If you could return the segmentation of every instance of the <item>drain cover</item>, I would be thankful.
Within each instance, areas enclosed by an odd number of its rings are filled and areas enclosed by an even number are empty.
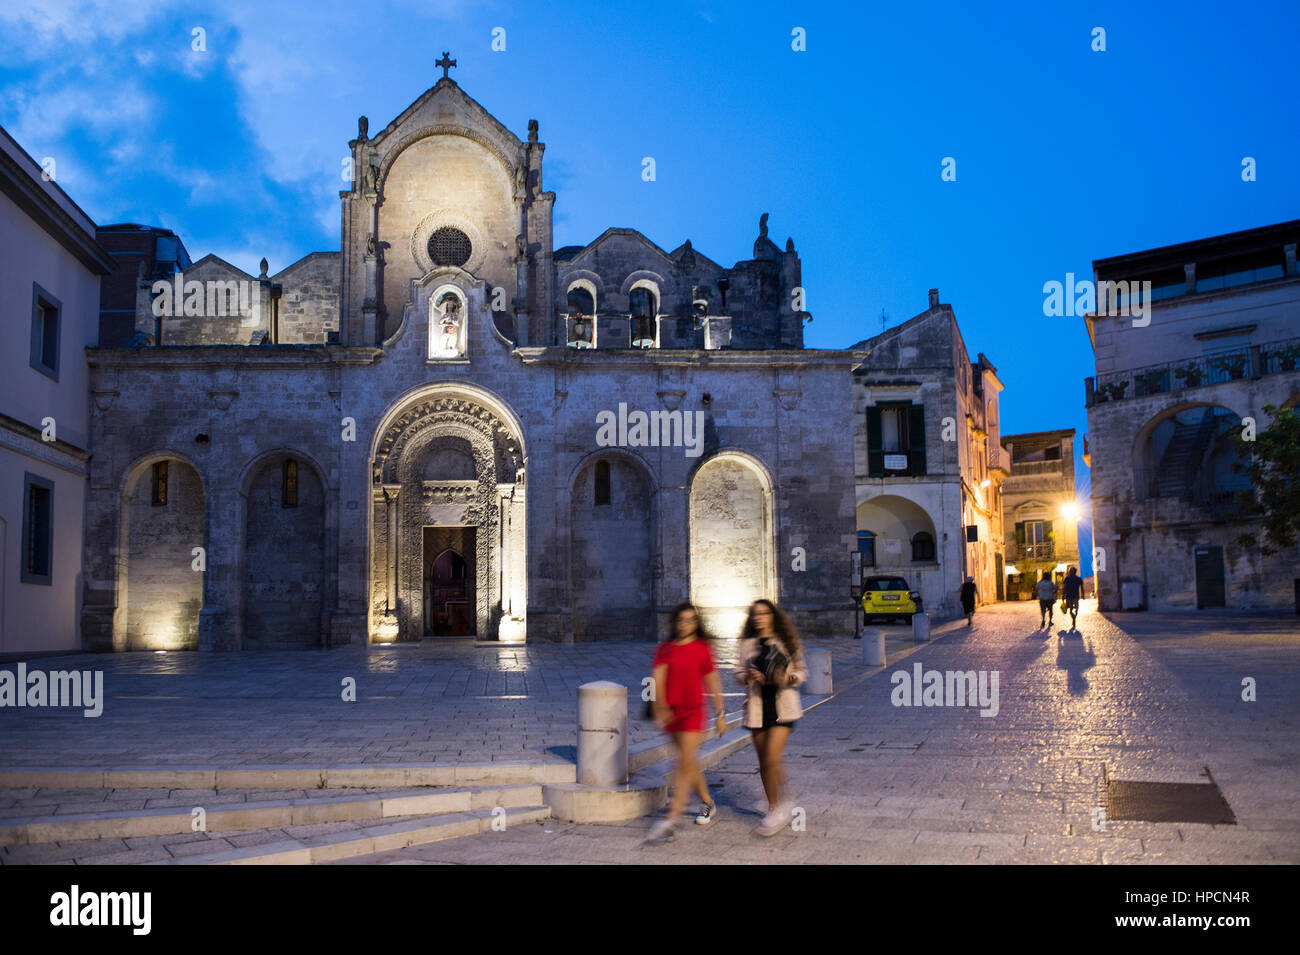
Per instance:
[[[1180,783],[1135,781],[1106,778],[1105,785],[1107,821],[1121,820],[1236,825],[1236,817],[1206,768],[1205,774],[1210,780],[1205,783]]]

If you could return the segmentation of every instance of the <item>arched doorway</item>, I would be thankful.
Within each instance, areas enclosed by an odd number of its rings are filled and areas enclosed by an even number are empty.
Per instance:
[[[524,480],[525,461],[521,431],[513,413],[495,397],[470,386],[447,383],[431,386],[397,404],[377,432],[372,468],[370,639],[374,642],[407,641],[445,636],[474,635],[482,639],[523,640],[525,629],[526,600]]]
[[[424,562],[425,636],[471,636],[476,635],[475,594],[473,565],[457,551],[449,548],[436,552],[441,537],[446,530],[468,531],[470,539],[466,552],[473,554],[473,528],[453,529],[426,527],[424,531]]]

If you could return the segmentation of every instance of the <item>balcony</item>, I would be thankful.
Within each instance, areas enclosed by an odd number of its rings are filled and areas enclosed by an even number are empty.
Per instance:
[[[1007,549],[1006,558],[1007,562],[1024,561],[1043,561],[1056,559],[1056,546],[1054,540],[1034,543],[1020,544],[1012,544]]]
[[[1210,357],[1193,358],[1097,376],[1095,387],[1089,386],[1086,395],[1086,406],[1160,394],[1171,394],[1199,387],[1293,371],[1300,367],[1300,337],[1239,349]]]
[[[994,445],[989,448],[988,467],[990,471],[1001,471],[1004,478],[1011,474],[1011,454],[1002,445]]]
[[[1064,472],[1064,462],[1059,459],[1053,460],[1029,461],[1013,462],[1011,474],[1017,477],[1025,476],[1052,475],[1061,476]]]

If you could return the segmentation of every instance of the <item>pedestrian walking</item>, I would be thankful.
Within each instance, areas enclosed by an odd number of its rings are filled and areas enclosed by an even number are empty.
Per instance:
[[[1040,604],[1040,626],[1050,627],[1053,622],[1053,606],[1056,594],[1056,587],[1051,578],[1050,570],[1043,570],[1042,578],[1036,586],[1035,591]]]
[[[785,745],[802,711],[798,686],[807,680],[807,669],[800,635],[786,614],[770,601],[761,599],[752,604],[743,630],[736,677],[746,688],[743,725],[751,731],[766,799],[766,813],[756,833],[763,836],[774,836],[791,821],[793,808],[785,793],[782,759]]]
[[[1072,631],[1077,629],[1077,617],[1079,610],[1079,603],[1083,587],[1083,581],[1073,566],[1067,568],[1067,573],[1062,584],[1064,606],[1066,611],[1070,614]]]
[[[696,755],[705,727],[704,690],[709,689],[716,714],[716,730],[719,737],[725,734],[726,726],[720,680],[714,664],[709,635],[702,626],[697,609],[691,603],[682,603],[672,613],[669,638],[658,646],[653,663],[653,708],[656,719],[671,737],[677,753],[677,762],[673,777],[673,790],[668,816],[653,825],[648,838],[652,841],[670,838],[674,827],[683,814],[692,789],[701,797],[702,805],[694,821],[705,826],[716,820],[716,804],[710,794]]]
[[[978,591],[972,576],[967,576],[965,581],[959,589],[959,596],[963,610],[967,617],[968,626],[973,625],[973,615],[975,611]]]

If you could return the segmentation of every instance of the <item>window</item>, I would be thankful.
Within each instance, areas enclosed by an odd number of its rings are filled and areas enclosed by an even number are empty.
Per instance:
[[[168,489],[168,462],[164,460],[152,464],[152,486],[151,503],[155,506],[163,506],[167,505]]]
[[[1044,460],[1061,460],[1061,447],[1058,445],[1054,445],[1045,449]]]
[[[465,233],[452,227],[443,227],[434,231],[428,240],[428,254],[435,266],[463,266],[470,258],[472,251],[471,241]]]
[[[653,347],[655,340],[655,320],[657,312],[657,305],[653,291],[643,287],[631,289],[629,296],[629,304],[632,330],[632,347],[645,348]]]
[[[875,536],[873,532],[867,531],[857,531],[857,542],[858,552],[862,555],[861,560],[861,566],[866,567],[875,566],[876,562],[875,557]]]
[[[610,464],[606,461],[601,461],[596,463],[595,474],[595,505],[610,505],[611,499]]]
[[[59,376],[60,325],[61,303],[40,286],[33,282],[33,293],[30,360],[30,367],[57,381]]]
[[[918,532],[912,539],[912,562],[929,562],[935,560],[935,544],[933,536],[926,532]]]
[[[870,477],[907,476],[919,476],[926,474],[924,408],[921,404],[901,403],[885,403],[867,407],[868,471]]]
[[[298,466],[296,460],[291,458],[285,460],[282,465],[282,508],[298,507]]]
[[[24,479],[23,528],[20,578],[22,583],[50,585],[52,581],[52,510],[53,482],[26,472]]]
[[[576,285],[568,291],[567,300],[569,315],[568,346],[578,348],[591,348],[593,344],[595,305],[593,294],[581,285]]]
[[[1196,264],[1196,283],[1198,292],[1212,291],[1284,277],[1284,259],[1281,248]]]

